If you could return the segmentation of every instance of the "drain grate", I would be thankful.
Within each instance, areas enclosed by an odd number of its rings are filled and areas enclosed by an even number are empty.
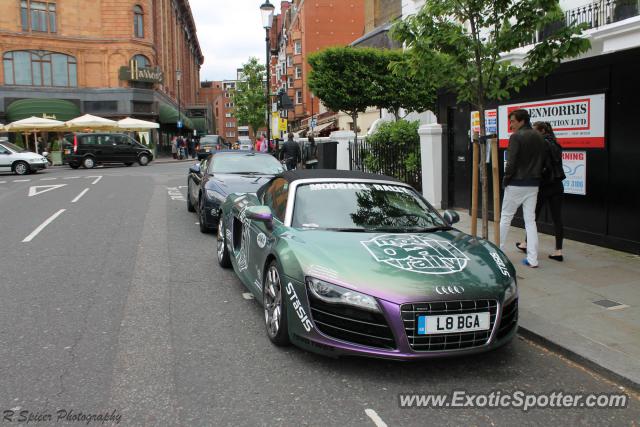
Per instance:
[[[595,301],[593,303],[600,306],[607,308],[611,308],[616,307],[624,305],[622,304],[611,300],[605,299],[601,300]]]

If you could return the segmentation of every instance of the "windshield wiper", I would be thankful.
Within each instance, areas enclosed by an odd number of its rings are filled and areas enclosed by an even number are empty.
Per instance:
[[[418,233],[438,231],[442,231],[451,230],[453,227],[445,226],[436,226],[432,227],[418,228],[405,227],[407,228],[397,227],[378,227],[370,229],[371,231],[380,232],[410,233]]]
[[[324,228],[324,230],[334,231],[343,232],[368,232],[371,231],[363,228]]]

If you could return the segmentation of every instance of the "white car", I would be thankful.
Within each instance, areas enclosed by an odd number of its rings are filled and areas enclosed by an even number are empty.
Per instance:
[[[9,142],[3,141],[0,144],[0,171],[6,170],[10,170],[18,175],[25,175],[33,172],[34,173],[41,169],[45,169],[48,164],[46,157],[26,150]]]
[[[238,141],[240,151],[241,150],[247,151],[251,151],[253,150],[253,146],[252,141],[248,138],[244,137],[240,137]]]

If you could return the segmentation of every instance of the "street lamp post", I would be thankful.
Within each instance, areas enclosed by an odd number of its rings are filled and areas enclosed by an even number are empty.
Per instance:
[[[181,77],[181,70],[179,69],[177,70],[176,71],[177,89],[178,105],[178,121],[177,125],[178,125],[180,124],[181,120],[181,97],[180,93]],[[178,135],[181,136],[182,132],[182,127],[178,126]]]
[[[271,146],[270,142],[271,136],[271,113],[270,84],[270,40],[269,33],[273,23],[273,16],[275,7],[266,0],[265,3],[260,6],[263,26],[266,32],[266,107],[267,137],[266,139],[269,151],[271,151]]]

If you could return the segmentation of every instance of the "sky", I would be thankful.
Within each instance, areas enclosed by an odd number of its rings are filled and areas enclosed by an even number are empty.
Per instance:
[[[260,6],[265,0],[189,0],[196,25],[198,38],[205,60],[202,66],[200,75],[202,81],[232,80],[236,78],[236,69],[241,67],[252,56],[256,56],[261,63],[265,62],[266,49],[265,32],[261,21]],[[275,14],[279,13],[280,0],[270,2],[276,6]]]

